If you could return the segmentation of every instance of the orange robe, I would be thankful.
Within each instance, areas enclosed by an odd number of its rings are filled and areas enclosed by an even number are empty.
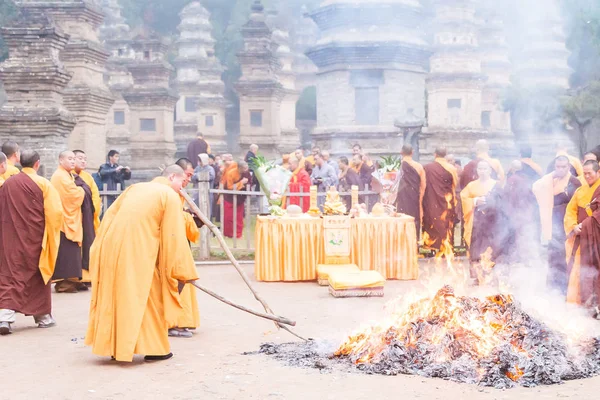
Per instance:
[[[81,244],[83,237],[82,215],[81,208],[85,195],[84,190],[76,185],[70,172],[66,171],[63,167],[59,166],[51,178],[52,185],[56,188],[60,195],[63,208],[63,220],[61,230],[65,235],[68,240]]]
[[[470,247],[473,228],[474,214],[475,208],[474,199],[478,197],[484,197],[494,188],[497,183],[496,180],[491,179],[483,184],[480,180],[476,180],[468,184],[460,193],[462,204],[464,223],[464,238],[467,245]]]
[[[4,174],[0,175],[0,187],[2,182],[6,180],[10,177],[19,173],[21,171],[9,160],[7,160],[7,168]]]
[[[566,250],[567,261],[569,276],[569,282],[567,292],[567,302],[577,304],[581,304],[581,290],[580,286],[581,260],[581,254],[579,246],[575,246],[579,242],[573,231],[576,226],[592,215],[592,211],[589,206],[594,197],[595,192],[600,192],[600,179],[591,187],[586,184],[577,189],[571,200],[567,206],[564,222],[565,231],[567,235]]]
[[[198,278],[186,236],[185,220],[182,214],[180,196],[170,187],[167,178],[159,177],[150,182],[131,185],[106,212],[95,242],[91,249],[90,272],[92,280],[92,289],[89,321],[85,343],[91,346],[94,354],[101,356],[113,356],[119,361],[132,361],[133,354],[156,355],[169,354],[168,327],[175,325],[182,312],[181,299],[178,290],[178,282],[192,281]]]

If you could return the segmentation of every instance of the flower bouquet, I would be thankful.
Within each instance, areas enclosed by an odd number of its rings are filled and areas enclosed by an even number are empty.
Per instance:
[[[281,208],[284,197],[283,197],[287,190],[293,173],[273,163],[267,161],[264,157],[259,156],[250,161],[250,166],[259,183],[262,190],[266,195],[269,206],[269,211],[271,215],[278,216],[284,215],[285,211]]]
[[[373,178],[372,183],[373,190],[379,193],[380,198],[380,202],[389,213],[392,213],[396,210],[394,204],[396,199],[399,181],[398,176],[400,172],[401,161],[398,157],[391,156],[387,157],[382,157],[379,166],[381,167],[371,174]]]

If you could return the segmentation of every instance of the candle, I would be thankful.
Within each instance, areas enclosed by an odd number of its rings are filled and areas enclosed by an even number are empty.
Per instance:
[[[359,204],[358,203],[358,186],[354,185],[352,185],[351,188],[351,208],[353,208],[357,209]]]

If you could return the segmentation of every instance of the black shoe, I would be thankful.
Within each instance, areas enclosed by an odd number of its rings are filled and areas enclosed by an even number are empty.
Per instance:
[[[146,356],[145,355],[144,360],[148,362],[155,361],[160,361],[167,360],[173,357],[173,353],[170,353],[166,355],[152,355]]]

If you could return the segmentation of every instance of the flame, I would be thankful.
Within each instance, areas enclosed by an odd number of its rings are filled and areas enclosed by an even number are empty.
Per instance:
[[[393,346],[393,342],[402,343],[407,350],[417,353],[424,350],[422,346],[429,346],[425,352],[433,351],[436,361],[442,362],[454,360],[466,355],[474,359],[481,359],[489,356],[492,351],[502,344],[509,343],[525,357],[529,356],[526,350],[522,349],[518,333],[520,328],[510,318],[509,308],[513,302],[513,296],[501,294],[488,297],[482,300],[468,297],[457,297],[451,287],[445,285],[433,298],[423,298],[409,305],[406,310],[401,310],[392,314],[387,321],[368,327],[346,339],[336,351],[334,356],[349,357],[355,364],[376,363],[386,356],[386,350]],[[516,364],[513,371],[505,372],[509,378],[516,381],[523,375],[523,371]]]

